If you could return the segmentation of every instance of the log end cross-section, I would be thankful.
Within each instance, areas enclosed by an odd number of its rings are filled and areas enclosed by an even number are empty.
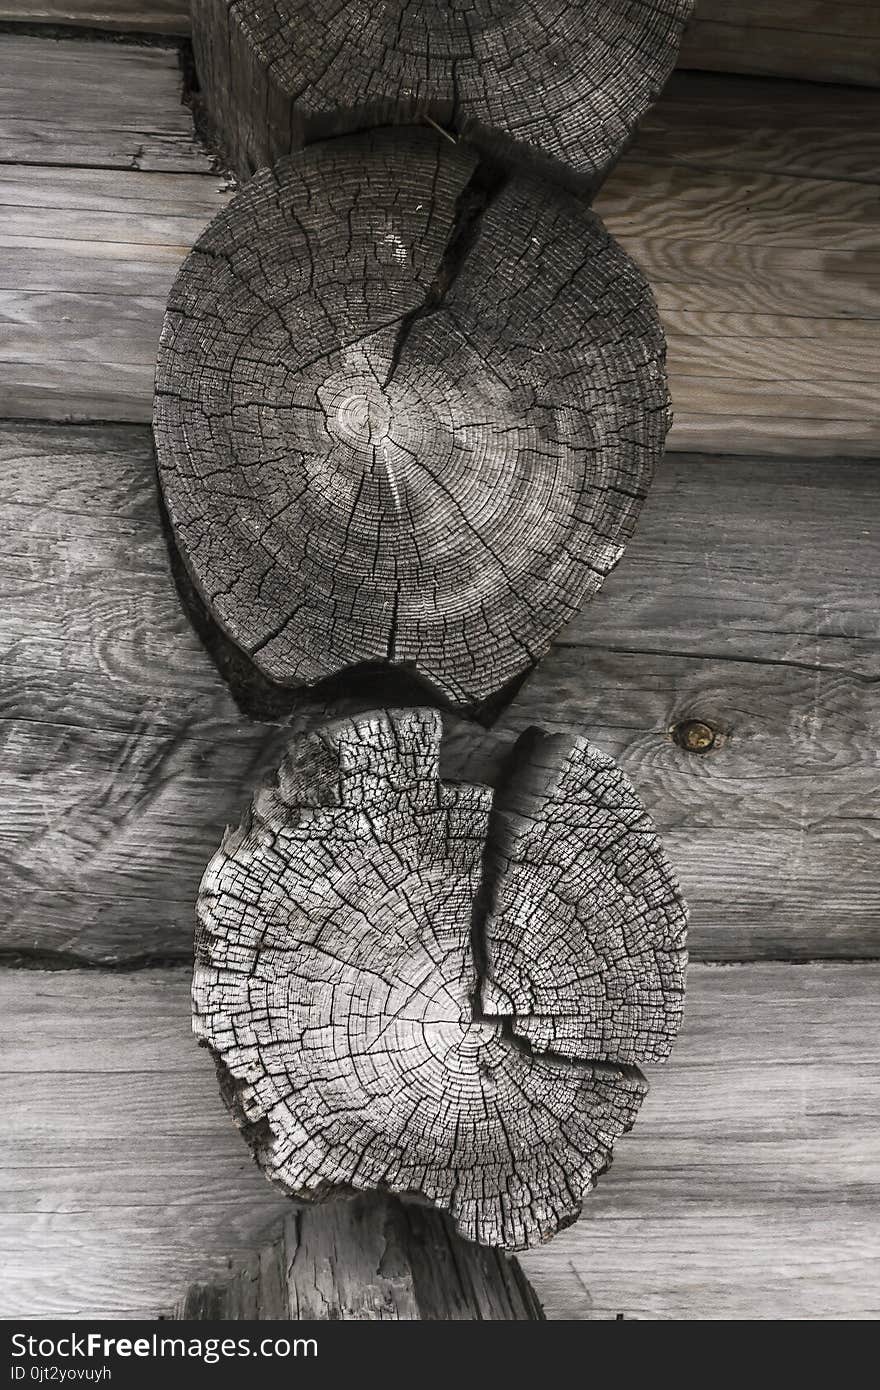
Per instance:
[[[371,126],[431,117],[496,154],[520,154],[552,163],[559,175],[597,182],[613,163],[672,71],[694,0],[381,0],[349,0],[193,0],[193,35],[203,114],[212,136],[242,178],[313,139]]]
[[[210,225],[184,264],[171,293],[159,351],[154,422],[160,478],[175,544],[212,619],[266,679],[288,689],[311,686],[358,665],[406,670],[446,703],[474,711],[535,664],[563,624],[598,588],[623,553],[662,450],[668,422],[664,340],[651,293],[642,275],[580,201],[530,175],[506,175],[432,133],[411,128],[325,142],[257,176]]]
[[[441,718],[434,710],[374,712],[326,724],[293,742],[273,784],[259,792],[241,826],[229,832],[204,875],[200,892],[193,1000],[195,1033],[215,1053],[226,1098],[266,1174],[294,1197],[317,1200],[370,1189],[422,1200],[448,1211],[463,1237],[515,1250],[545,1240],[577,1217],[584,1197],[610,1162],[614,1140],[631,1127],[647,1086],[636,1064],[664,1056],[679,1021],[683,984],[685,911],[655,837],[625,778],[581,739],[516,747],[495,807],[489,787],[439,780]]]

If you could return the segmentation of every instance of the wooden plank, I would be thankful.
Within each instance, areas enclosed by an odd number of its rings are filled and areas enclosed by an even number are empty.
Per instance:
[[[652,1093],[577,1225],[523,1257],[523,1266],[551,1318],[848,1318],[877,1316],[878,1210],[878,1073],[872,1051],[880,1019],[880,966],[791,966],[692,967],[685,1026],[670,1063],[652,1073]],[[212,1065],[189,1036],[189,972],[181,969],[121,975],[81,972],[0,973],[0,1003],[7,1026],[0,1090],[17,1123],[0,1137],[0,1309],[5,1317],[151,1317],[174,1301],[193,1278],[212,1278],[262,1240],[287,1205],[256,1171],[217,1094]]]
[[[182,75],[178,49],[81,41],[54,41],[9,33],[0,36],[0,56],[8,73],[16,73],[14,86],[9,80],[0,90],[0,159],[5,163],[106,167],[124,170],[209,173],[211,160],[195,137],[189,108],[182,103]]]
[[[745,171],[836,180],[851,179],[876,185],[880,160],[880,128],[877,123],[878,96],[872,89],[837,87],[832,89],[798,81],[754,79],[750,77],[679,71],[674,73],[657,104],[644,116],[627,161],[670,162],[695,169]]]
[[[623,763],[655,818],[692,906],[692,939],[698,954],[734,960],[761,953],[796,957],[876,953],[880,944],[880,917],[876,889],[878,762],[875,733],[880,713],[880,638],[873,599],[880,573],[880,538],[870,521],[880,503],[880,473],[866,465],[690,457],[667,458],[623,563],[565,631],[496,725],[511,735],[532,723],[584,731]],[[703,756],[687,753],[669,735],[676,723],[692,718],[707,720],[724,734],[718,746]]]
[[[770,5],[764,0],[698,0],[697,10],[683,41],[678,67],[809,79],[826,82],[880,85],[880,15],[871,0],[774,0]]]
[[[8,792],[1,840],[10,857],[13,893],[4,897],[1,939],[6,948],[80,953],[98,960],[189,954],[197,884],[226,822],[237,818],[262,770],[277,761],[280,731],[244,720],[179,606],[160,529],[151,443],[147,430],[7,429],[2,430],[3,604],[0,640],[17,673],[0,697]]]
[[[775,0],[771,7],[762,0],[698,0],[698,8],[684,39],[678,67],[809,79],[842,83],[880,84],[880,41],[877,12],[870,0]],[[133,32],[184,34],[191,28],[187,0],[70,0],[25,0],[21,3],[0,0],[0,20],[90,27]]]
[[[0,0],[0,21],[14,21],[24,24],[66,25],[135,33],[186,34],[190,28],[189,5],[185,0],[96,0]]]
[[[178,267],[198,234],[230,196],[218,176],[181,173],[127,171],[123,176],[111,168],[77,169],[11,165],[0,168],[0,213],[3,221],[0,302],[0,415],[13,418],[99,419],[149,421],[155,354],[167,296]]]
[[[880,450],[880,261],[878,255],[880,141],[860,132],[878,128],[870,113],[879,98],[836,88],[810,89],[808,102],[798,84],[680,75],[649,117],[633,148],[601,190],[595,204],[614,233],[642,267],[652,284],[668,334],[670,381],[675,417],[669,447],[774,454],[875,456]]]
[[[878,773],[875,728],[880,690],[880,645],[873,597],[880,574],[880,539],[871,523],[880,503],[880,472],[861,464],[681,456],[666,459],[624,562],[568,629],[497,725],[509,734],[531,723],[581,729],[623,762],[660,827],[691,903],[693,954],[714,959],[872,955],[880,950],[875,878]],[[0,907],[0,949],[111,961],[189,956],[197,882],[226,822],[235,821],[260,775],[278,759],[285,730],[244,720],[178,604],[159,524],[150,438],[145,429],[9,425],[0,429],[2,558],[0,565],[0,641],[16,669],[0,695],[6,774],[2,836],[11,886]],[[702,758],[671,741],[669,727],[688,716],[715,720],[728,738]]]
[[[871,1319],[880,1313],[880,1216],[877,1180],[880,1140],[874,1118],[880,1098],[874,1034],[880,1019],[880,966],[765,966],[691,969],[685,1026],[670,1063],[651,1074],[652,1089],[633,1133],[617,1147],[614,1165],[591,1197],[580,1222],[552,1243],[523,1257],[522,1265],[551,1318],[746,1319]]]
[[[879,143],[869,95],[840,88],[808,89],[803,84],[681,74],[647,120],[638,141],[600,194],[599,209],[652,282],[667,330],[675,418],[671,448],[777,454],[875,456],[880,450],[880,260],[877,248]],[[0,414],[15,418],[146,421],[151,411],[152,365],[164,306],[173,276],[194,237],[229,196],[216,176],[190,177],[174,170],[202,167],[179,98],[174,56],[164,49],[8,37],[21,76],[0,100],[0,126],[14,159],[69,160],[77,154],[102,167],[83,169],[11,165],[0,171],[4,266],[0,276]],[[145,164],[156,172],[120,171],[125,161]],[[73,111],[81,110],[84,130],[70,126]],[[34,80],[42,66],[52,80]]]

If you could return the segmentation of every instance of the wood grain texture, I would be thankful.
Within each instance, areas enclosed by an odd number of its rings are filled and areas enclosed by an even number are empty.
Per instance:
[[[815,80],[823,82],[880,85],[880,18],[872,0],[772,0],[698,0],[696,12],[685,36],[679,60],[680,67]]]
[[[880,85],[880,35],[876,10],[870,0],[775,0],[771,6],[763,0],[697,0],[696,12],[685,31],[678,67],[833,82]],[[0,20],[185,35],[190,31],[190,11],[185,0],[81,0],[0,0]]]
[[[880,503],[880,472],[870,464],[771,464],[769,460],[697,459],[671,456],[661,471],[626,565],[617,570],[596,603],[574,620],[495,726],[512,734],[538,721],[550,728],[581,730],[622,763],[642,795],[676,867],[692,909],[692,944],[697,952],[732,958],[765,951],[801,957],[876,953],[880,940],[876,884],[878,761],[875,733],[880,715],[880,638],[873,599],[880,563],[877,533],[870,520]],[[718,732],[717,744],[701,757],[683,750],[669,732],[688,718],[704,720]]]
[[[592,596],[621,557],[662,452],[668,421],[663,338],[649,286],[577,197],[526,171],[510,174],[430,131],[409,126],[319,142],[255,175],[200,237],[172,287],[159,348],[153,425],[161,485],[177,547],[209,613],[263,676],[284,688],[308,687],[362,663],[386,662],[412,672],[459,709],[478,710],[539,659],[567,618]]]
[[[880,261],[876,253],[880,211],[877,141],[872,134],[879,97],[840,89],[814,89],[806,99],[799,84],[680,75],[648,118],[634,145],[598,195],[596,206],[616,236],[645,271],[653,287],[668,336],[674,419],[670,447],[799,455],[843,454],[875,456],[880,448],[880,415],[876,407],[880,353]]]
[[[612,1143],[633,1125],[646,1086],[637,1065],[666,1060],[680,1023],[684,988],[686,914],[673,875],[636,795],[614,764],[581,739],[531,737],[512,750],[504,786],[495,797],[486,785],[440,778],[442,718],[434,709],[375,710],[326,723],[292,741],[275,777],[257,792],[239,827],[227,833],[199,885],[192,1029],[216,1058],[225,1100],[267,1177],[295,1197],[312,1200],[362,1191],[418,1194],[449,1213],[462,1238],[512,1250],[537,1245],[574,1220],[586,1195],[611,1161]]]
[[[189,0],[0,0],[0,20],[31,24],[73,26],[122,32],[183,35],[190,31]]]
[[[218,177],[173,173],[64,168],[12,164],[0,167],[0,255],[3,267],[0,277],[0,415],[7,417],[133,420],[150,419],[155,358],[166,298],[182,260],[200,231],[228,198]]]
[[[496,1250],[466,1242],[457,1236],[447,1216],[435,1209],[376,1194],[304,1207],[286,1217],[273,1238],[225,1280],[191,1286],[173,1314],[178,1320],[435,1320],[524,1321],[545,1320],[540,1306],[517,1261]]]
[[[672,68],[694,0],[629,0],[625,6],[600,0],[474,0],[463,8],[428,0],[388,0],[381,6],[336,4],[322,0],[192,0],[193,45],[200,86],[199,103],[214,138],[241,180],[313,140],[378,126],[412,123],[426,116],[496,157],[534,160],[553,167],[555,176],[583,187],[599,182],[625,145],[642,113],[657,96]]]
[[[9,853],[13,894],[4,896],[5,946],[62,952],[85,950],[94,958],[127,959],[189,951],[197,884],[225,823],[237,817],[261,772],[277,762],[279,730],[243,718],[178,603],[160,527],[152,452],[147,429],[6,428],[2,433],[3,603],[0,632],[6,662],[0,703],[9,795],[3,820],[4,849]]]
[[[667,332],[674,421],[671,448],[794,456],[878,455],[880,422],[876,405],[880,354],[880,267],[877,255],[879,159],[875,93],[841,87],[680,72],[644,122],[637,139],[605,186],[597,207],[651,280]],[[78,152],[108,171],[8,166],[1,196],[11,235],[0,237],[0,412],[5,416],[146,421],[150,415],[153,361],[164,305],[175,271],[200,230],[229,198],[216,176],[172,177],[195,158],[167,51],[121,46],[4,37],[0,43],[30,46],[0,101],[0,126],[13,159],[70,159]],[[120,167],[120,160],[155,167],[155,175]],[[101,84],[85,77],[98,62],[105,77]],[[75,105],[81,131],[70,123]]]
[[[621,762],[657,824],[692,908],[691,948],[696,958],[868,956],[880,951],[876,882],[880,646],[874,599],[880,560],[874,517],[880,505],[880,472],[865,463],[667,456],[625,563],[564,636],[497,728],[508,734],[531,723],[577,729]],[[237,820],[259,779],[278,762],[288,733],[279,725],[250,723],[241,715],[177,601],[159,523],[148,431],[144,429],[8,425],[1,430],[3,560],[0,566],[0,637],[6,662],[0,700],[7,790],[1,809],[10,886],[0,909],[2,949],[57,952],[106,961],[189,956],[197,884],[226,824]],[[670,738],[669,728],[693,716],[717,725],[722,737],[704,757],[688,753]]]
[[[876,1051],[880,966],[691,967],[684,1029],[670,1065],[655,1076],[639,1127],[620,1143],[615,1167],[588,1201],[581,1221],[521,1263],[549,1317],[831,1318],[876,1316],[879,1243]],[[285,1206],[253,1166],[217,1098],[212,1065],[188,1034],[188,969],[124,976],[81,972],[0,974],[0,1006],[7,1024],[1,1091],[15,1120],[0,1136],[0,1308],[5,1317],[151,1317],[177,1300],[191,1281],[223,1275],[228,1255],[238,1262],[270,1235]]]
[[[0,60],[9,74],[15,73],[15,82],[6,81],[0,91],[0,158],[3,164],[98,166],[120,170],[210,173],[210,159],[195,137],[190,109],[182,103],[183,79],[178,49],[81,41],[59,41],[10,33],[0,35]]]

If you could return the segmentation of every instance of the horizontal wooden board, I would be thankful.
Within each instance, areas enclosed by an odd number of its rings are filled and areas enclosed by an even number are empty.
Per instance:
[[[2,432],[3,551],[0,584],[6,600],[0,614],[0,640],[16,670],[0,696],[7,792],[2,834],[15,888],[2,905],[4,947],[79,953],[98,959],[132,959],[190,952],[194,895],[202,872],[228,820],[235,819],[267,764],[277,760],[278,732],[242,717],[180,607],[161,536],[151,440],[145,428],[101,431],[6,427]]]
[[[880,506],[880,470],[863,464],[682,456],[667,458],[624,562],[528,681],[497,726],[509,734],[530,723],[582,729],[624,763],[662,831],[693,908],[692,947],[697,958],[862,956],[880,953],[880,914],[876,884],[880,643],[874,598],[880,573],[880,539],[871,520]],[[243,718],[177,602],[159,523],[150,439],[146,429],[7,425],[0,432],[0,639],[14,667],[0,694],[5,783],[1,834],[10,887],[0,906],[0,950],[114,961],[189,956],[196,885],[227,821],[236,820],[257,781],[279,756],[286,731]],[[725,739],[705,757],[686,752],[669,737],[672,724],[694,716],[715,722]]]
[[[125,170],[209,173],[210,159],[195,137],[190,110],[182,102],[183,82],[178,48],[52,40],[13,34],[0,35],[0,58],[7,73],[16,73],[15,83],[7,81],[0,90],[0,159],[5,164],[95,166]]]
[[[880,160],[880,128],[877,123],[878,95],[873,89],[836,87],[832,90],[811,83],[678,71],[670,79],[659,101],[644,115],[626,161],[651,160],[713,171],[722,169],[834,180],[851,179],[876,185]]]
[[[27,24],[68,25],[125,32],[161,34],[186,34],[191,29],[188,0],[0,0],[0,20]]]
[[[787,77],[837,83],[880,84],[880,14],[871,0],[772,0],[698,0],[695,14],[685,35],[679,59],[680,67]]]
[[[679,67],[845,83],[880,84],[880,25],[873,0],[775,0],[771,6],[763,0],[698,0],[696,12],[686,32],[679,61]],[[189,32],[190,20],[187,0],[52,0],[0,0],[0,20],[84,26],[136,32],[183,34]]]
[[[614,1165],[590,1199],[581,1222],[521,1262],[551,1317],[750,1320],[876,1318],[880,1310],[880,1210],[877,1178],[880,1137],[874,1117],[880,1097],[874,1032],[880,1020],[880,968],[852,966],[691,968],[684,1029],[668,1066],[651,1072],[652,1089],[632,1135],[618,1145]]]
[[[880,895],[877,890],[880,694],[880,633],[874,597],[880,584],[880,535],[872,521],[880,506],[880,470],[872,464],[693,458],[667,457],[624,560],[596,599],[576,617],[497,723],[510,734],[532,723],[584,730],[623,763],[653,813],[691,904],[696,949],[715,958],[746,958],[754,954],[810,956],[876,954],[880,948]],[[720,731],[718,745],[703,755],[684,751],[669,732],[687,719],[701,719]]]
[[[819,1319],[877,1316],[879,1246],[876,1034],[880,1020],[880,966],[765,966],[691,967],[685,1027],[670,1062],[652,1073],[652,1090],[633,1133],[618,1142],[614,1165],[588,1200],[581,1221],[522,1262],[550,1318]],[[189,1035],[189,972],[182,969],[125,974],[0,972],[0,1008],[7,1025],[0,1089],[15,1121],[0,1137],[0,1314],[6,1317],[151,1317],[169,1306],[192,1279],[212,1277],[267,1235],[285,1205],[256,1170],[220,1101],[210,1061]]]
[[[674,421],[671,448],[749,453],[876,456],[880,448],[880,257],[877,248],[880,148],[875,93],[681,73],[648,117],[639,138],[600,194],[598,209],[650,278],[667,329]],[[128,45],[3,36],[16,78],[0,98],[0,129],[11,163],[0,171],[0,254],[0,416],[145,422],[150,416],[154,353],[170,283],[188,247],[230,193],[216,175],[192,173],[208,166],[193,139],[174,52]]]
[[[699,120],[706,88],[700,83],[693,109],[677,95],[668,111],[662,100],[648,121],[657,121],[662,136],[652,140],[651,127],[602,188],[596,204],[609,226],[649,277],[668,332],[670,379],[675,419],[670,446],[722,451],[876,456],[880,450],[880,263],[877,252],[880,207],[875,160],[872,183],[861,177],[827,178],[831,162],[825,145],[814,139],[823,177],[804,177],[808,152],[795,157],[791,140],[803,124],[803,108],[789,101],[774,118],[767,111],[744,155]],[[862,145],[845,92],[841,104],[849,147]],[[758,149],[770,131],[771,142],[762,168]],[[701,318],[710,331],[687,332]],[[739,114],[730,135],[736,136],[745,117]],[[789,128],[784,123],[786,109],[795,115]]]

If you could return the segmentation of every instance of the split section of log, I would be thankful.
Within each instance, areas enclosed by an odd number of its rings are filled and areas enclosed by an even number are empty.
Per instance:
[[[578,199],[529,175],[510,178],[434,134],[412,128],[325,142],[256,177],[211,224],[183,266],[171,294],[159,351],[154,426],[161,480],[175,541],[211,615],[264,676],[284,687],[308,686],[354,665],[379,663],[408,668],[449,703],[475,709],[537,661],[558,629],[601,584],[624,550],[663,446],[668,420],[663,337],[648,284]]]
[[[653,824],[629,781],[612,759],[583,739],[532,731],[520,741],[515,765],[496,792],[487,871],[490,899],[485,925],[485,961],[481,1000],[486,1014],[511,1017],[514,1032],[538,1051],[621,1062],[663,1061],[668,1056],[682,1017],[687,917],[673,873],[659,843]]]
[[[193,39],[205,117],[210,130],[241,179],[315,138],[427,116],[497,154],[521,151],[595,183],[611,166],[672,70],[693,0],[515,0],[391,0],[340,5],[333,0],[193,0]]]
[[[191,1286],[175,1311],[176,1319],[190,1320],[544,1320],[541,1305],[515,1258],[459,1238],[445,1213],[387,1196],[371,1194],[299,1209],[286,1218],[278,1235],[225,1281]]]
[[[683,956],[678,932],[674,987],[656,989],[648,947],[652,934],[659,953],[668,949],[668,921],[640,917],[631,942],[626,927],[628,904],[601,907],[617,915],[588,946],[589,915],[554,921],[544,901],[558,886],[560,867],[585,891],[596,861],[591,824],[596,815],[589,784],[580,788],[577,819],[566,809],[547,864],[536,857],[531,885],[523,882],[521,838],[505,849],[506,821],[494,817],[489,787],[439,780],[441,716],[426,710],[376,712],[333,722],[294,741],[274,783],[258,793],[241,827],[229,832],[201,882],[193,996],[194,1030],[216,1055],[225,1097],[266,1174],[295,1197],[316,1200],[366,1189],[417,1198],[449,1211],[462,1237],[513,1250],[534,1245],[577,1218],[584,1197],[610,1162],[614,1139],[631,1127],[647,1087],[634,1062],[659,1056],[678,1024]],[[503,904],[515,928],[524,920],[515,898],[521,892],[540,905],[539,929],[515,943],[522,949],[550,952],[564,987],[557,999],[545,988],[533,1038],[521,992],[508,995],[517,1017],[492,1016],[479,1002],[480,974],[486,954],[486,903]],[[663,859],[638,822],[633,858]],[[563,776],[576,757],[568,750],[559,758]],[[552,823],[555,808],[545,799],[540,813]],[[634,946],[632,963],[611,960]],[[664,864],[664,886],[676,895]],[[525,766],[530,788],[535,760]]]

